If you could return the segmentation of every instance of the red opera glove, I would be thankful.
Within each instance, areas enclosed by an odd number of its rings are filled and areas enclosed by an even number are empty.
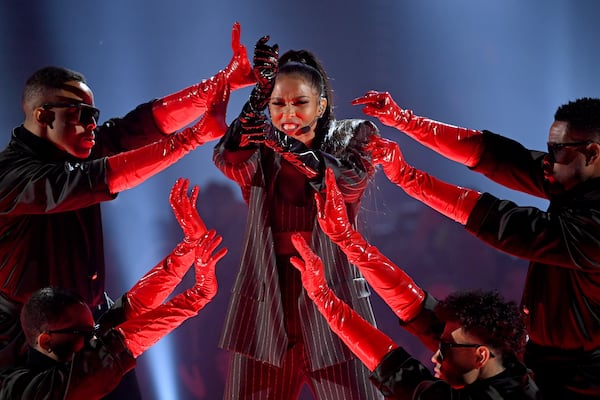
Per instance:
[[[300,271],[303,285],[308,295],[313,301],[319,311],[326,320],[330,327],[351,350],[365,365],[370,371],[374,370],[388,353],[398,347],[390,338],[366,321],[349,306],[337,297],[333,291],[329,288],[325,279],[322,261],[312,250],[300,234],[293,234],[292,242],[302,258],[292,257],[289,262]]]
[[[366,150],[371,152],[374,164],[381,164],[388,179],[399,186],[410,196],[420,201],[446,216],[463,225],[467,222],[468,218],[480,197],[481,193],[474,190],[449,184],[434,177],[407,164],[397,143],[380,137],[372,137],[370,143],[366,146]]]
[[[222,238],[216,235],[213,229],[204,235],[195,250],[196,256],[195,266],[196,274],[196,284],[191,288],[177,295],[167,302],[147,312],[116,326],[116,330],[123,335],[127,348],[131,351],[132,355],[136,358],[161,339],[180,325],[187,319],[196,315],[213,298],[217,291],[217,284],[215,272],[216,263],[227,253],[226,247],[212,255],[217,246],[221,243]]]
[[[212,77],[203,81],[157,100],[152,104],[152,110],[156,123],[162,132],[171,133],[184,127],[201,116],[206,110],[209,102],[210,94],[218,84],[219,80],[225,80],[231,91],[254,84],[255,80],[251,64],[248,58],[246,47],[240,42],[241,28],[237,21],[232,27],[232,44],[233,56],[225,69],[220,71]]]
[[[127,319],[132,319],[160,305],[172,292],[179,283],[193,262],[194,256],[194,246],[189,243],[181,242],[177,246],[172,252],[134,284],[134,286],[125,294],[126,304],[125,310]]]
[[[168,167],[183,157],[187,153],[206,142],[214,140],[222,136],[227,128],[225,119],[227,103],[229,98],[229,91],[224,80],[220,78],[219,85],[215,87],[215,92],[211,94],[211,105],[199,122],[193,126],[161,140],[139,148],[108,157],[107,179],[109,188],[111,193],[117,193],[135,186]]]
[[[196,205],[199,191],[199,187],[196,185],[192,188],[190,196],[188,198],[187,193],[189,186],[189,180],[181,178],[179,178],[172,187],[170,194],[170,204],[172,209],[179,224],[183,230],[187,242],[195,242],[200,239],[202,235],[206,234],[207,229],[197,210]]]
[[[382,123],[400,130],[406,133],[415,140],[446,157],[469,167],[475,166],[479,161],[484,148],[482,131],[468,129],[446,124],[426,118],[415,116],[412,111],[400,108],[394,101],[388,92],[369,91],[363,96],[352,100],[352,105],[364,105],[362,111],[367,115],[378,118]]]
[[[206,300],[205,303],[208,303],[216,295],[218,288],[215,272],[216,263],[227,254],[227,249],[223,248],[213,255],[213,253],[222,241],[222,237],[216,235],[216,230],[210,230],[204,236],[195,250],[195,272],[196,282],[194,287],[190,290],[198,296]]]
[[[331,170],[327,169],[325,174],[326,192],[326,201],[323,201],[319,194],[315,194],[318,211],[318,221],[321,228],[342,250],[346,255],[351,263],[357,266],[369,284],[388,305],[400,319],[406,322],[410,321],[420,312],[425,296],[424,291],[402,270],[381,253],[376,247],[369,244],[360,233],[355,230],[349,222],[343,196],[336,184],[335,177]]]
[[[232,91],[237,89],[254,85],[257,82],[253,71],[253,67],[248,57],[246,47],[242,44],[240,39],[241,35],[241,27],[239,22],[235,22],[232,29],[232,38],[231,45],[233,53],[233,56],[229,64],[225,69],[225,73],[229,86]]]
[[[190,181],[181,178],[176,181],[171,190],[170,197],[170,203],[177,220],[185,235],[185,239],[175,247],[173,251],[158,264],[144,275],[125,295],[126,303],[125,311],[127,319],[131,319],[161,304],[172,292],[179,283],[194,261],[196,244],[206,232],[206,227],[196,208],[196,203],[199,189],[197,185],[193,187],[190,197],[186,196]]]

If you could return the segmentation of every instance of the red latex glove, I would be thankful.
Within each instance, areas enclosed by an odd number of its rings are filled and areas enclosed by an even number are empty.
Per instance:
[[[211,95],[210,106],[200,121],[193,126],[180,132],[148,145],[112,156],[107,159],[108,168],[107,173],[108,186],[111,193],[117,193],[135,186],[168,167],[183,157],[187,153],[206,142],[214,140],[222,136],[227,128],[226,119],[226,110],[229,94],[226,83],[221,76]]]
[[[390,338],[366,321],[349,306],[337,297],[333,291],[329,288],[325,279],[322,261],[311,249],[302,236],[296,233],[292,235],[292,242],[302,258],[292,256],[290,260],[291,264],[300,271],[303,285],[308,295],[313,301],[319,311],[326,320],[330,327],[363,363],[372,372],[389,352],[398,347]]]
[[[195,249],[195,262],[196,282],[193,287],[177,295],[167,302],[119,325],[115,328],[123,335],[127,347],[136,358],[162,338],[180,325],[187,319],[196,315],[215,295],[218,289],[215,272],[216,263],[228,252],[225,247],[213,255],[213,253],[222,241],[221,237],[216,235],[215,231],[211,230],[204,235]]]
[[[407,322],[413,319],[420,312],[425,296],[424,291],[402,270],[381,253],[376,247],[369,244],[360,233],[355,230],[349,222],[343,196],[336,184],[334,173],[328,168],[325,175],[326,191],[326,202],[319,194],[315,194],[318,212],[318,221],[321,228],[344,252],[351,263],[357,266],[369,284],[388,305],[401,320]]]
[[[160,305],[172,292],[179,283],[194,261],[195,254],[194,250],[198,242],[207,230],[196,208],[196,203],[199,189],[197,185],[193,187],[190,197],[187,196],[189,181],[181,178],[176,181],[171,190],[170,197],[170,203],[177,220],[183,230],[185,237],[183,241],[177,245],[173,251],[139,280],[134,285],[125,295],[126,303],[125,310],[127,319],[131,319]]]
[[[232,37],[231,44],[233,55],[227,67],[219,72],[214,76],[201,82],[164,97],[155,101],[152,106],[153,115],[158,126],[162,132],[171,133],[184,127],[202,115],[206,110],[210,92],[214,91],[219,79],[225,79],[230,89],[234,90],[253,85],[255,81],[251,63],[248,58],[246,47],[240,42],[241,28],[239,23],[235,22],[232,29]]]
[[[176,218],[184,233],[185,241],[191,243],[195,243],[206,233],[207,229],[197,210],[196,205],[199,191],[199,187],[196,185],[192,188],[190,197],[186,196],[189,188],[189,179],[179,178],[172,187],[170,195],[170,204]]]
[[[362,111],[367,115],[378,118],[383,124],[399,129],[422,144],[450,159],[470,167],[475,166],[480,160],[484,147],[482,132],[480,131],[457,127],[414,115],[412,111],[400,108],[394,101],[388,92],[369,91],[363,96],[352,100],[352,105],[364,105]]]
[[[240,88],[251,86],[257,82],[253,71],[253,67],[248,57],[246,47],[241,42],[241,27],[239,22],[235,22],[232,29],[232,40],[231,45],[233,53],[233,56],[229,64],[225,69],[225,74],[231,90],[236,90]]]
[[[372,137],[370,142],[366,145],[366,150],[371,152],[373,163],[382,165],[384,172],[390,181],[398,185],[409,195],[457,222],[464,225],[480,197],[481,193],[474,190],[449,184],[434,177],[407,164],[397,143],[380,137]]]

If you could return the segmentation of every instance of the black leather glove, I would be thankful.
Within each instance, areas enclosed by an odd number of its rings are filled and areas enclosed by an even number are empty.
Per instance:
[[[253,64],[253,72],[257,82],[250,95],[250,104],[254,111],[262,111],[267,106],[274,84],[278,69],[278,61],[279,49],[277,43],[272,46],[267,44],[270,38],[267,34],[257,41],[254,51]]]
[[[224,136],[220,142],[226,150],[233,151],[243,149],[258,148],[259,144],[264,142],[267,132],[273,130],[272,126],[267,117],[264,111],[255,111],[248,100],[244,106],[239,116],[233,120]]]
[[[285,160],[289,162],[309,179],[321,178],[324,170],[324,162],[322,152],[310,148],[300,141],[289,136],[275,129],[271,129],[267,134],[264,140],[265,145],[271,148],[282,156]]]
[[[253,144],[264,142],[267,132],[271,131],[272,127],[264,111],[254,111],[248,101],[244,107],[238,119],[239,119],[241,130],[240,147],[246,147]]]

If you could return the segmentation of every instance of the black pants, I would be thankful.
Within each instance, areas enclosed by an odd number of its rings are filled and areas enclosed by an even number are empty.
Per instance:
[[[539,346],[528,342],[525,355],[525,364],[534,372],[534,379],[541,391],[544,399],[562,399],[577,400],[600,399],[600,348],[591,351],[575,350],[563,350]]]

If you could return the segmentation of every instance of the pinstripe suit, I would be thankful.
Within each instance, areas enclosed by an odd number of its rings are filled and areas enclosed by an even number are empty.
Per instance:
[[[276,261],[271,215],[276,180],[284,162],[279,154],[264,146],[253,149],[238,149],[232,144],[239,133],[239,123],[235,119],[228,131],[215,148],[214,163],[225,175],[239,184],[244,198],[249,206],[241,265],[233,288],[224,328],[219,346],[251,360],[259,370],[263,364],[274,370],[288,362],[290,342],[286,330],[280,273],[281,267]],[[362,195],[369,181],[372,171],[369,160],[360,149],[369,135],[378,134],[377,128],[370,122],[359,120],[333,121],[325,139],[321,141],[319,149],[335,159],[324,158],[327,166],[334,166],[338,184],[345,197],[350,218],[356,218]],[[299,285],[298,313],[305,360],[309,371],[326,370],[334,366],[350,362],[356,367],[358,361],[330,329],[301,287],[300,278],[288,285]],[[327,281],[339,297],[349,304],[368,321],[375,324],[369,298],[369,288],[356,267],[349,264],[343,252],[320,230],[313,210],[311,218],[311,244],[326,266]],[[380,398],[368,379],[368,372],[360,365],[360,372],[351,374],[349,385],[355,388],[351,398],[362,399]],[[324,398],[350,399],[347,394],[331,394]],[[322,190],[323,181],[309,183],[313,190]],[[253,371],[252,378],[258,387],[262,385],[260,375]],[[246,372],[237,371],[241,380],[250,375]],[[342,374],[335,374],[343,381]],[[315,209],[311,194],[311,206]]]

